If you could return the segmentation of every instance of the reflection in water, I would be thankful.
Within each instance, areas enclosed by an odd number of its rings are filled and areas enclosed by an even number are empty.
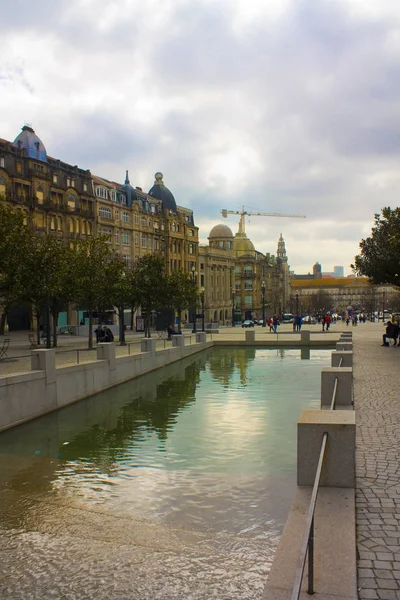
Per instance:
[[[101,598],[162,599],[259,598],[293,494],[297,418],[304,407],[318,407],[321,368],[329,363],[329,351],[313,351],[305,363],[301,351],[227,347],[212,350],[113,389],[0,435],[1,568],[7,591],[12,598]],[[22,578],[14,567],[23,561],[25,574]]]

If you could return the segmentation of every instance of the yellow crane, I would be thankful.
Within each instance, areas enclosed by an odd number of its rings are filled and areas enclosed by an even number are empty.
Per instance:
[[[244,210],[244,206],[242,206],[242,211],[234,211],[226,209],[222,209],[221,213],[224,218],[226,218],[230,215],[240,215],[239,232],[245,234],[245,216],[257,216],[276,217],[299,218],[306,218],[306,215],[292,214],[269,213],[259,212],[249,212]]]

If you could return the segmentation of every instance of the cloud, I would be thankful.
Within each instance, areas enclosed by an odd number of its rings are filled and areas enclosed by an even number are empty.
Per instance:
[[[110,179],[121,180],[128,168],[133,184],[149,190],[155,171],[161,170],[178,203],[192,208],[204,242],[212,225],[220,221],[221,208],[284,213],[305,213],[308,220],[253,218],[247,230],[257,249],[274,254],[280,232],[286,240],[290,266],[297,272],[308,271],[317,259],[327,271],[335,264],[349,265],[358,251],[358,241],[367,234],[374,215],[384,205],[396,206],[400,181],[399,165],[400,143],[400,16],[393,0],[376,3],[358,0],[269,0],[199,0],[195,2],[187,0],[121,0],[114,4],[106,0],[13,0],[2,13],[2,62],[0,68],[0,137],[14,139],[25,121],[31,122],[52,155]],[[228,220],[235,232],[237,222]]]

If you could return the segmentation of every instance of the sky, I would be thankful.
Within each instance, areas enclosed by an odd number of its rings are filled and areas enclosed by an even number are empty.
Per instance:
[[[374,215],[385,206],[396,207],[400,180],[400,19],[397,0],[137,0],[0,0],[2,27],[0,43],[0,137],[13,141],[24,124],[31,123],[50,155],[120,183],[129,169],[131,183],[148,191],[158,170],[164,174],[164,183],[173,193],[178,204],[193,209],[201,243],[206,243],[210,228],[222,221],[237,232],[238,216],[221,217],[221,209],[287,214],[305,214],[307,219],[248,216],[245,229],[258,251],[275,254],[280,233],[284,236],[290,267],[297,273],[308,273],[317,260],[325,271],[332,271],[334,265],[343,265],[348,275],[360,240],[370,234]]]

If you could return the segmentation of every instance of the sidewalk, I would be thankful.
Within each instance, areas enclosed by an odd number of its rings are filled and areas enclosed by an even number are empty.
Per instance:
[[[400,600],[400,405],[397,374],[400,366],[400,347],[381,347],[384,328],[381,324],[363,324],[352,328],[355,354],[354,365],[354,393],[357,429],[356,472],[356,504],[358,575],[359,598],[364,599]]]

